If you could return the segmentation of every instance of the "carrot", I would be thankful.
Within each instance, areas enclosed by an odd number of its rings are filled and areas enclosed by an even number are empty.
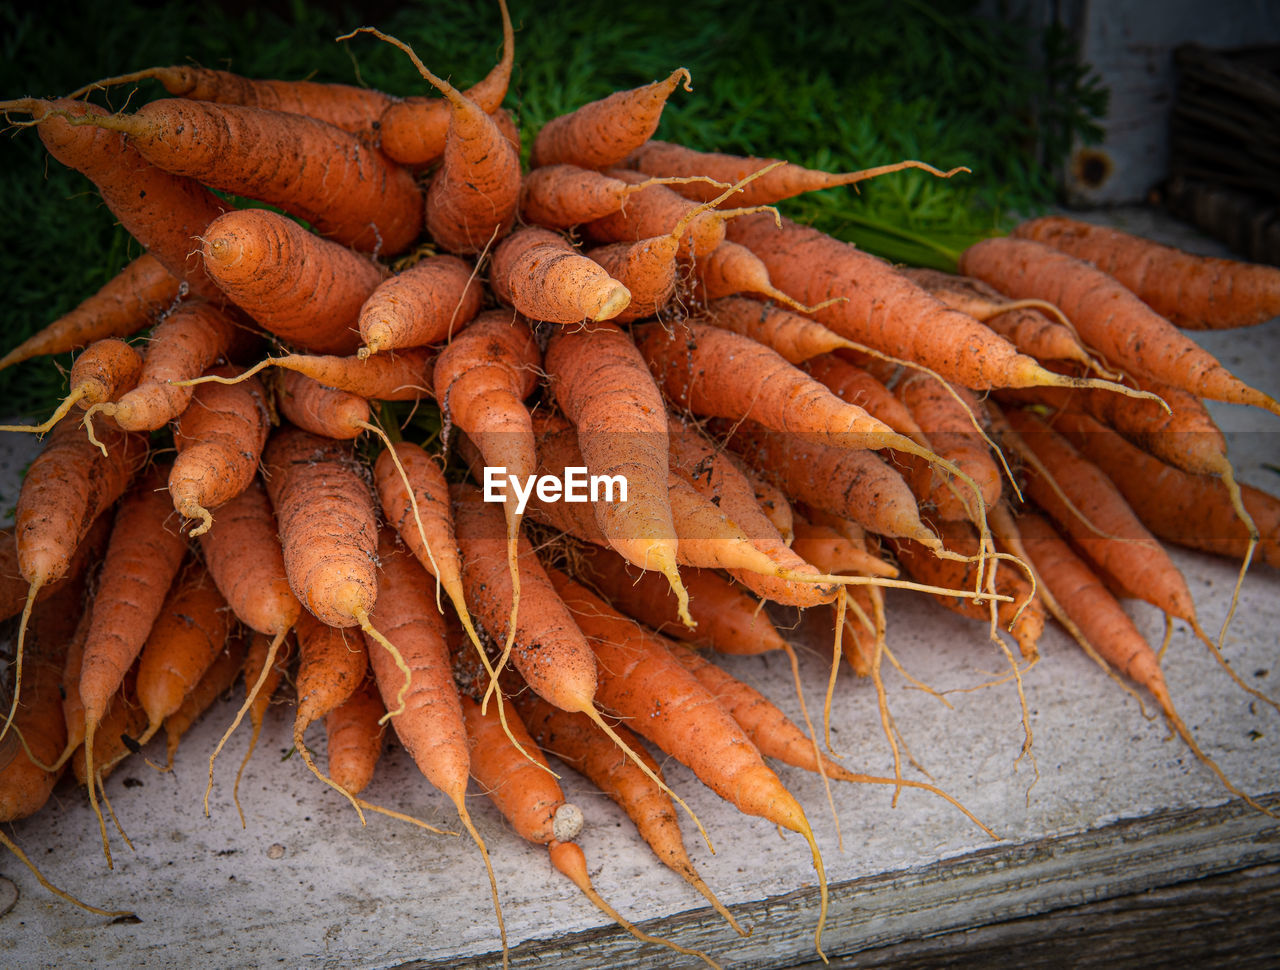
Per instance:
[[[553,164],[535,168],[522,179],[520,209],[521,217],[525,222],[550,229],[563,230],[610,215],[623,207],[632,195],[651,185],[690,181],[690,179],[644,179],[640,181],[626,181],[623,176],[605,173],[568,164]],[[693,177],[692,181],[713,182],[703,177]],[[721,189],[727,186],[717,183]]]
[[[422,229],[421,195],[410,173],[335,126],[301,115],[242,105],[177,98],[150,101],[132,114],[85,118],[84,122],[125,133],[131,146],[149,162],[173,174],[197,179],[212,188],[272,204],[309,223],[322,236],[344,246],[381,254],[394,254],[409,248]],[[324,158],[324,166],[314,166],[315,158]],[[269,165],[259,164],[262,158],[272,159]]]
[[[484,860],[505,953],[506,937],[495,877],[486,845],[471,820],[465,801],[470,763],[466,729],[445,635],[445,624],[428,593],[425,573],[412,554],[399,547],[391,530],[383,530],[378,544],[382,573],[374,615],[379,625],[398,641],[413,674],[404,712],[393,720],[396,733],[425,777],[452,801],[467,832],[475,842]],[[371,648],[370,660],[378,689],[389,705],[399,685],[399,674],[387,653]]]
[[[190,403],[174,424],[174,443],[178,453],[169,476],[168,487],[174,509],[186,519],[200,519],[201,523],[190,530],[190,535],[199,536],[209,531],[213,521],[209,508],[218,508],[245,490],[253,480],[269,429],[269,420],[264,391],[259,380],[233,385],[209,384],[195,389]],[[236,373],[235,368],[218,368],[226,376]]]
[[[785,579],[776,575],[764,575],[752,570],[730,570],[733,576],[762,598],[802,608],[832,601],[838,594],[838,586],[814,581],[820,572],[792,550],[759,506],[752,485],[731,461],[700,434],[672,419],[669,427],[670,467],[742,530],[752,545],[774,563],[793,574],[797,578]]]
[[[892,392],[910,411],[916,422],[927,436],[931,448],[949,460],[980,487],[984,507],[990,508],[999,501],[1002,490],[1001,470],[983,437],[973,431],[973,415],[982,413],[981,403],[964,388],[948,387],[927,375],[915,374],[900,381]],[[907,476],[922,504],[927,502],[936,509],[938,517],[949,520],[973,520],[977,512],[972,508],[967,490],[956,489],[947,478],[939,476],[913,455],[903,459],[909,470]]]
[[[714,249],[697,255],[694,272],[702,300],[713,300],[742,293],[752,293],[783,303],[801,312],[813,312],[824,304],[811,307],[802,304],[774,286],[764,263],[746,246],[724,239]],[[835,297],[826,303],[836,302],[841,298]]]
[[[414,96],[395,100],[386,108],[379,122],[380,148],[388,157],[406,166],[421,167],[431,163],[444,154],[450,120],[450,107],[444,100]],[[466,96],[492,115],[500,112],[500,106],[506,95],[514,62],[514,33],[505,0],[498,0],[502,18],[503,32],[503,52],[500,60],[485,78],[466,92]]]
[[[1269,812],[1228,780],[1214,761],[1201,751],[1175,709],[1156,655],[1121,606],[1098,579],[1045,520],[1033,514],[1023,514],[1017,521],[1018,532],[1038,572],[1072,621],[1078,626],[1087,642],[1103,660],[1115,666],[1122,674],[1149,691],[1156,700],[1169,723],[1197,757],[1218,776],[1227,789],[1261,812]]]
[[[545,124],[534,139],[530,159],[531,168],[554,164],[571,164],[590,169],[604,169],[618,164],[650,138],[656,129],[666,102],[682,81],[686,90],[691,90],[691,76],[685,68],[679,68],[664,80],[630,90],[616,92],[603,99],[586,104]]]
[[[36,656],[30,668],[25,700],[14,722],[14,729],[24,741],[23,748],[12,752],[0,768],[0,822],[9,823],[34,814],[48,801],[61,771],[48,772],[40,765],[56,760],[66,738],[60,689],[60,665],[51,658]],[[0,842],[28,867],[41,885],[56,895],[90,912],[107,917],[131,916],[127,911],[107,911],[87,904],[50,883],[23,851],[1,830]]]
[[[369,142],[380,118],[392,100],[391,96],[377,90],[336,83],[249,78],[226,71],[190,65],[174,65],[147,69],[100,81],[74,92],[70,97],[78,97],[91,90],[150,78],[158,80],[170,94],[176,97],[252,107],[305,116],[341,129]]]
[[[22,612],[28,593],[28,583],[23,579],[19,568],[16,538],[12,528],[0,529],[0,619],[7,619]],[[61,579],[47,583],[37,595],[36,602],[40,603],[69,581],[81,576],[90,565],[99,563],[110,532],[112,515],[104,514],[97,518],[86,535],[75,548],[67,568]]]
[[[1059,306],[1076,327],[1084,341],[1104,357],[1109,366],[1123,368],[1139,376],[1159,380],[1213,400],[1256,405],[1280,414],[1280,404],[1231,375],[1220,363],[1105,273],[1075,258],[1031,240],[1000,238],[984,240],[965,251],[960,261],[961,270],[986,281],[1011,296],[1043,298]]]
[[[69,100],[49,102],[30,99],[5,105],[6,109],[30,112],[45,146],[57,160],[87,176],[96,186],[108,208],[124,228],[173,276],[188,285],[194,294],[217,301],[222,295],[208,278],[199,260],[191,258],[196,239],[217,216],[231,208],[196,180],[170,174],[145,161],[122,134],[86,125],[72,125],[69,118],[102,118],[107,110],[95,105]]]
[[[166,763],[171,769],[176,751],[182,737],[219,697],[228,691],[239,677],[243,668],[246,654],[244,638],[237,636],[231,638],[190,692],[185,697],[177,710],[165,718],[164,725],[166,736]]]
[[[496,296],[530,319],[563,324],[607,320],[618,315],[630,301],[631,295],[625,286],[611,277],[597,262],[582,255],[557,232],[536,227],[518,229],[500,243],[495,251],[490,273],[491,283]]]
[[[254,631],[250,637],[248,653],[244,665],[244,679],[252,728],[251,736],[233,786],[233,797],[243,828],[246,824],[243,810],[238,795],[239,784],[259,738],[267,709],[291,657],[291,641],[287,638],[277,650],[276,662],[268,665],[267,661],[274,638]]]
[[[812,523],[799,518],[796,523],[796,533],[792,547],[802,558],[815,565],[821,573],[850,573],[897,578],[898,570],[829,526]]]
[[[811,306],[836,296],[848,298],[815,311],[814,317],[843,337],[925,365],[956,384],[979,390],[1002,386],[1093,386],[1087,378],[1067,378],[1046,370],[1033,359],[1017,352],[1014,346],[968,316],[950,309],[881,261],[819,231],[784,219],[782,232],[764,214],[738,218],[728,228],[728,239],[750,247],[764,262],[775,285],[794,298]]]
[[[434,348],[415,348],[392,354],[378,355],[361,360],[357,357],[291,354],[266,358],[233,379],[211,376],[175,383],[180,386],[191,386],[206,382],[233,383],[248,379],[269,366],[275,366],[302,374],[323,385],[365,398],[389,401],[415,401],[430,393],[430,378],[436,355]]]
[[[639,351],[627,336],[613,323],[594,323],[574,331],[555,331],[547,347],[545,364],[558,405],[576,428],[586,466],[596,475],[626,475],[629,500],[625,503],[594,503],[596,518],[612,546],[630,562],[665,574],[679,601],[682,619],[691,626],[685,593],[677,568],[677,536],[666,492],[669,445],[664,403]]]
[[[643,239],[665,235],[688,214],[692,217],[679,240],[676,252],[677,259],[687,261],[710,254],[725,240],[724,219],[662,184],[648,184],[641,188],[641,183],[652,183],[643,174],[626,169],[611,169],[605,174],[640,189],[626,199],[626,204],[613,212],[584,224],[580,229],[587,239],[597,244],[625,242],[635,243]]]
[[[438,255],[429,257],[382,283],[371,293],[360,309],[358,327],[365,344],[357,353],[362,358],[381,351],[432,344],[450,338],[479,312],[482,297],[480,284],[474,282],[475,270],[456,256]]]
[[[138,743],[144,744],[159,730],[165,719],[178,710],[183,700],[224,649],[231,629],[230,617],[224,600],[204,568],[194,563],[172,588],[140,654],[137,688],[138,697],[149,722]]]
[[[1013,230],[1016,237],[1038,241],[1089,263],[1118,280],[1157,313],[1181,327],[1193,329],[1214,329],[1257,325],[1280,314],[1280,268],[1194,255],[1107,227],[1097,226],[1059,216],[1044,217],[1023,223]]]
[[[94,342],[81,353],[73,365],[69,379],[70,391],[47,421],[35,426],[0,426],[0,431],[29,431],[39,434],[46,433],[68,413],[73,405],[78,404],[85,409],[101,403],[113,401],[136,386],[143,368],[142,358],[133,347],[114,337]]]
[[[922,430],[906,406],[879,380],[866,370],[830,353],[825,353],[805,361],[804,370],[846,402],[859,405],[899,433],[916,441],[926,440]]]
[[[518,694],[521,717],[538,747],[547,750],[585,776],[623,809],[660,860],[704,896],[741,936],[749,936],[697,873],[683,843],[674,806],[669,798],[626,758],[612,741],[584,716],[559,710],[531,693]],[[617,724],[614,729],[656,774],[661,771],[657,764],[630,731]]]
[[[696,151],[676,144],[651,139],[635,148],[625,162],[630,166],[650,175],[706,175],[726,182],[735,182],[768,167],[780,165],[777,159],[737,156],[720,153]],[[910,168],[921,169],[939,177],[947,178],[970,169],[961,167],[944,172],[923,162],[909,160],[851,173],[830,173],[786,163],[744,192],[740,202],[745,205],[771,204],[807,192],[844,185],[853,185],[879,175]],[[692,198],[705,201],[706,191],[695,184],[680,191]]]
[[[794,540],[794,513],[790,502],[786,495],[777,485],[763,477],[736,455],[731,452],[720,452],[732,463],[752,486],[759,508],[772,523],[787,544]]]
[[[209,304],[193,301],[182,305],[152,330],[147,354],[136,386],[114,401],[95,404],[85,412],[84,423],[93,441],[93,418],[100,413],[112,418],[119,427],[129,431],[156,431],[185,411],[192,398],[192,389],[170,383],[198,376],[226,354],[232,343],[236,326],[231,319]]]
[[[357,33],[369,33],[405,51],[423,78],[445,96],[449,107],[449,125],[441,165],[432,179],[426,198],[426,227],[433,240],[448,252],[459,254],[480,254],[492,240],[508,234],[514,221],[519,197],[520,164],[518,151],[483,107],[428,70],[409,45],[367,26],[337,39],[345,40]]]
[[[902,274],[952,308],[972,316],[1011,342],[1023,353],[1041,360],[1072,360],[1095,369],[1101,366],[1081,343],[1077,333],[1057,308],[1038,300],[1011,301],[993,287],[977,279],[945,273],[936,270],[907,267],[900,270]],[[1056,319],[1051,319],[1045,314],[1052,314]]]
[[[105,437],[112,446],[110,455],[102,457],[74,427],[61,424],[54,428],[44,449],[32,462],[23,481],[15,514],[15,529],[18,569],[28,588],[17,637],[12,705],[0,737],[6,735],[19,705],[25,632],[34,601],[41,588],[67,575],[74,552],[100,514],[113,504],[126,487],[147,448],[142,438],[111,428]]]
[[[251,630],[271,638],[262,657],[257,658],[258,644],[255,639],[251,652],[253,680],[247,682],[246,699],[209,758],[209,780],[205,796],[206,816],[216,757],[246,713],[253,710],[259,691],[266,689],[268,699],[274,686],[267,688],[277,656],[285,637],[298,621],[302,608],[289,585],[270,500],[261,484],[254,480],[220,509],[219,528],[200,535],[201,550],[213,581],[238,619]],[[262,722],[260,709],[255,727]]]
[[[679,620],[675,595],[661,575],[639,569],[609,549],[584,547],[574,553],[576,579],[602,594],[618,610],[639,620],[660,633],[729,654],[748,655],[782,648],[782,637],[756,600],[712,570],[687,567],[682,574],[690,594],[689,609],[697,625],[691,629]]]
[[[381,752],[385,728],[381,720],[386,710],[372,681],[367,681],[341,705],[328,713],[325,719],[327,736],[328,774],[341,788],[354,794],[361,793],[371,780]]]
[[[1025,659],[1032,660],[1038,656],[1037,644],[1044,627],[1044,609],[1033,596],[1031,586],[1013,569],[1001,569],[996,575],[996,590],[1012,598],[997,604],[997,613],[1000,625],[1012,633]],[[888,540],[904,571],[924,583],[961,589],[973,586],[973,565],[936,557],[911,540],[889,536]],[[968,523],[941,520],[935,523],[948,548],[969,555],[977,549],[977,539]],[[989,620],[991,615],[988,605],[968,598],[952,596],[935,596],[940,603],[953,612],[978,620]]]
[[[92,750],[92,759],[94,766],[94,784],[111,813],[110,804],[103,789],[102,783],[126,757],[138,750],[138,742],[133,740],[147,727],[147,716],[139,703],[134,689],[137,675],[137,666],[129,672],[119,692],[113,696],[103,717]],[[77,784],[87,786],[86,757],[72,757],[71,762]],[[83,754],[83,744],[77,754]]]
[[[155,314],[173,303],[179,296],[179,281],[152,255],[145,253],[132,261],[93,295],[0,358],[0,369],[42,355],[55,354],[87,346],[98,341],[129,336],[146,326]]]
[[[290,343],[320,354],[344,354],[354,352],[361,342],[355,328],[361,305],[382,280],[383,273],[374,263],[338,243],[315,236],[291,220],[263,208],[230,212],[212,222],[201,236],[204,268],[225,294],[267,330]]]
[[[705,955],[641,932],[605,903],[591,885],[580,849],[575,853],[566,852],[583,827],[583,814],[577,807],[567,802],[543,754],[533,742],[527,729],[515,717],[509,720],[516,740],[509,740],[495,717],[483,714],[480,706],[464,693],[461,700],[471,752],[471,773],[482,789],[520,836],[533,843],[547,845],[556,868],[571,878],[596,906],[621,926],[642,941],[662,944],[683,953],[700,956],[716,967]]]
[[[1138,448],[1087,415],[1066,413],[1054,416],[1052,427],[1064,435],[1086,458],[1105,472],[1149,530],[1166,541],[1242,560],[1250,542],[1249,531],[1233,508],[1226,484],[1209,476],[1192,474],[1168,464]],[[1280,499],[1247,485],[1240,485],[1244,505],[1262,535],[1256,551],[1260,560],[1274,567],[1280,567]]]
[[[276,403],[281,416],[291,424],[311,434],[340,439],[354,439],[364,432],[371,422],[372,414],[369,400],[362,396],[323,385],[299,372],[283,368],[278,374],[276,385]]]
[[[822,890],[822,910],[814,937],[819,953],[827,905],[826,881],[820,852],[802,808],[763,761],[757,749],[728,714],[717,705],[713,696],[675,661],[661,640],[618,614],[578,584],[553,569],[548,573],[560,596],[589,640],[600,670],[599,694],[602,705],[624,719],[638,732],[691,769],[707,785],[746,814],[757,815],[804,836],[810,847]]]
[[[88,603],[79,613],[79,620],[72,635],[67,641],[61,683],[63,696],[62,701],[66,743],[58,757],[49,767],[51,771],[59,770],[84,741],[86,723],[79,685],[83,664],[84,648],[90,632],[92,616],[92,604]]]

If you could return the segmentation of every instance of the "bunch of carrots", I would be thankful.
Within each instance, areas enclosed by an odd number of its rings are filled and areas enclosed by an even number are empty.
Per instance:
[[[393,813],[362,795],[391,728],[431,784],[445,792],[487,868],[504,948],[501,889],[467,805],[468,779],[603,912],[643,940],[715,961],[676,943],[645,935],[594,890],[576,836],[592,820],[567,801],[543,751],[550,750],[622,806],[662,862],[695,886],[738,932],[745,932],[696,872],[652,744],[741,810],[800,834],[826,897],[822,858],[805,812],[765,758],[821,774],[828,779],[930,789],[903,777],[881,677],[887,620],[883,588],[914,589],[986,625],[1021,692],[1049,615],[1099,661],[1146,690],[1196,756],[1256,809],[1183,724],[1162,673],[1117,597],[1138,596],[1202,632],[1190,593],[1160,540],[1280,566],[1280,499],[1238,484],[1203,398],[1280,409],[1236,378],[1175,328],[1255,325],[1280,313],[1280,270],[1198,259],[1058,218],[976,245],[961,260],[963,277],[891,266],[813,228],[781,220],[773,206],[794,194],[861,182],[922,161],[835,175],[781,161],[698,152],[651,138],[687,71],[610,96],[546,124],[521,165],[520,134],[502,105],[514,63],[514,35],[504,2],[502,58],[481,82],[462,92],[423,65],[393,37],[362,31],[403,48],[438,97],[256,79],[192,67],[156,68],[100,82],[68,97],[4,105],[11,123],[30,124],[58,162],[80,170],[146,252],[77,308],[0,359],[0,366],[77,349],[67,397],[45,423],[11,430],[48,433],[47,445],[26,474],[12,532],[3,536],[6,616],[19,616],[0,797],[5,822],[39,811],[70,763],[98,815],[109,864],[104,778],[162,730],[171,766],[183,734],[212,702],[241,679],[244,699],[222,743],[247,714],[255,742],[270,700],[288,684],[296,696],[295,748],[314,773],[362,813]],[[830,617],[833,688],[842,662],[876,682],[894,777],[851,772],[823,749],[822,736],[805,710],[803,728],[715,663],[713,652],[797,656],[761,601]],[[113,115],[83,97],[114,84],[156,77],[174,96]],[[587,503],[560,502],[535,476],[562,480],[577,467],[604,483]],[[438,415],[438,431],[422,441],[407,440],[410,414]],[[328,747],[322,768],[308,749],[307,729],[323,721]],[[108,913],[44,881],[54,893],[95,913]]]

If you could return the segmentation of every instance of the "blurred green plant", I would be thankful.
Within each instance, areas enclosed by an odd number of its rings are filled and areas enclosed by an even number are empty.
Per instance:
[[[1035,39],[1023,23],[979,17],[964,0],[652,0],[643,6],[584,0],[543,4],[512,0],[517,64],[508,101],[527,139],[548,119],[618,89],[638,86],[685,65],[693,74],[694,92],[678,91],[667,107],[658,136],[702,149],[766,155],[834,171],[860,169],[908,157],[973,171],[946,181],[908,171],[851,189],[829,190],[783,204],[782,211],[895,261],[951,268],[959,251],[977,239],[1006,229],[1011,213],[1032,213],[1053,199],[1052,174],[1075,136],[1090,136],[1106,102],[1059,33]],[[404,96],[428,90],[401,53],[366,36],[335,44],[333,37],[369,22],[412,43],[426,64],[462,85],[474,83],[492,67],[501,49],[496,3],[480,0],[361,4],[282,2],[194,5],[176,1],[39,7],[0,1],[0,98],[59,95],[99,78],[157,65],[193,62],[255,76],[362,83]],[[82,177],[48,160],[35,134],[16,127],[0,149],[0,276],[7,284],[2,313],[5,347],[10,347],[96,290],[138,252]],[[0,373],[0,395],[12,413],[44,414],[63,390],[62,361],[34,361]],[[164,95],[158,83],[146,82],[97,96],[114,108]]]

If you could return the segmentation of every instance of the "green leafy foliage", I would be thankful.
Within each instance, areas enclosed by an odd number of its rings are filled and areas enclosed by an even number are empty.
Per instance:
[[[912,157],[946,168],[967,165],[973,172],[943,181],[919,172],[903,172],[851,189],[830,190],[783,204],[783,211],[893,260],[947,267],[972,240],[1005,230],[1010,212],[1033,212],[1052,198],[1051,173],[1075,133],[1088,134],[1105,102],[1058,35],[1038,40],[1016,23],[977,17],[959,0],[652,0],[644,6],[594,0],[562,0],[553,5],[511,0],[516,29],[516,70],[508,100],[527,140],[548,119],[618,89],[643,85],[683,65],[693,73],[693,92],[675,92],[658,135],[702,149],[765,155],[834,171],[860,169]],[[429,67],[464,87],[482,78],[501,53],[497,5],[489,0],[362,4],[285,2],[194,5],[168,0],[130,5],[22,6],[0,1],[0,98],[61,95],[97,79],[152,66],[193,62],[254,76],[364,84],[402,96],[429,92],[403,54],[366,36],[335,44],[333,37],[368,22],[411,43]],[[15,127],[0,148],[0,188],[6,216],[0,222],[0,276],[8,284],[2,309],[6,348],[89,296],[140,250],[114,223],[84,178],[47,159],[35,133]],[[13,412],[47,413],[63,386],[62,361],[33,361],[0,373],[0,394]],[[159,84],[149,81],[101,92],[94,97],[115,109],[165,95]],[[1035,61],[1044,40],[1049,71]]]

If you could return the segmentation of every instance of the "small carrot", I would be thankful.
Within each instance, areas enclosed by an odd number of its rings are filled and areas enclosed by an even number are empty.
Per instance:
[[[630,291],[606,272],[598,263],[579,253],[564,237],[548,229],[529,227],[518,230],[498,244],[491,266],[490,276],[494,294],[529,319],[564,324],[608,320],[618,315],[631,300]]]
[[[962,253],[961,270],[988,282],[1010,296],[1043,298],[1060,307],[1077,329],[1086,343],[1104,356],[1107,364],[1179,387],[1208,399],[1255,405],[1280,414],[1280,403],[1234,377],[1215,359],[1112,278],[1084,262],[1033,240],[1005,238],[986,239]]]
[[[189,536],[199,536],[207,533],[214,522],[210,508],[218,508],[245,490],[254,479],[269,429],[269,417],[263,388],[258,380],[233,385],[211,384],[196,388],[186,409],[178,418],[174,427],[174,442],[177,453],[167,482],[174,509],[187,520],[199,519],[201,523],[190,529]],[[224,376],[234,375],[236,368],[218,368]]]
[[[177,710],[165,718],[164,725],[166,736],[166,765],[172,768],[174,756],[183,736],[220,696],[229,691],[243,670],[246,653],[244,638],[236,636],[231,638],[190,692],[185,697]]]
[[[520,210],[524,222],[550,229],[563,230],[610,215],[624,206],[631,195],[650,185],[689,181],[685,179],[646,179],[634,182],[595,170],[567,164],[553,164],[535,168],[522,180]],[[694,181],[713,182],[703,177],[694,177]]]
[[[701,298],[708,301],[744,293],[755,294],[787,305],[801,312],[812,312],[820,308],[822,304],[812,307],[804,305],[773,285],[765,263],[745,246],[725,239],[708,252],[697,255],[694,270]],[[837,302],[838,297],[828,302]]]
[[[131,115],[88,116],[70,123],[89,123],[124,133],[133,149],[157,167],[174,174],[196,179],[212,188],[275,205],[312,225],[320,235],[341,245],[379,254],[396,254],[408,248],[422,231],[421,195],[410,173],[361,143],[357,137],[330,124],[305,116],[257,107],[180,98],[149,101]],[[315,166],[314,158],[324,158],[324,166]],[[262,158],[271,158],[271,164],[260,164]]]
[[[93,295],[0,358],[0,369],[42,355],[61,353],[111,338],[124,338],[144,328],[156,313],[172,305],[179,295],[179,281],[152,255],[145,253],[132,261]]]
[[[769,167],[777,167],[768,177],[757,182],[745,192],[741,200],[744,205],[770,204],[808,192],[845,185],[853,185],[874,177],[906,169],[920,169],[943,179],[970,170],[964,166],[944,172],[926,163],[910,160],[849,173],[832,173],[806,168],[790,163],[781,164],[779,159],[737,156],[721,153],[696,151],[676,144],[651,139],[634,149],[627,159],[628,165],[650,175],[704,175],[728,182],[735,182]],[[690,197],[703,201],[708,193],[699,186],[691,185],[682,191]]]
[[[180,386],[191,386],[206,382],[233,383],[246,380],[272,365],[302,374],[323,385],[366,398],[388,401],[415,401],[430,394],[430,379],[437,351],[432,348],[415,348],[392,354],[377,355],[362,360],[357,357],[291,354],[264,359],[235,378],[225,378],[214,375],[174,383]]]
[[[804,369],[844,401],[857,404],[901,434],[918,441],[924,440],[924,433],[905,405],[874,375],[842,358],[828,352],[805,361]]]
[[[93,342],[79,355],[73,365],[69,379],[70,391],[48,420],[36,426],[0,426],[0,431],[29,431],[39,434],[46,433],[68,413],[73,405],[78,404],[84,409],[106,402],[112,402],[136,386],[143,369],[143,359],[133,347],[119,339],[107,338]]]
[[[328,713],[325,718],[328,756],[328,774],[341,788],[354,794],[362,793],[371,780],[382,749],[385,729],[382,719],[387,711],[372,681],[367,680],[343,704]]]
[[[679,241],[676,252],[677,259],[685,262],[712,253],[725,239],[724,219],[662,184],[654,184],[642,174],[628,169],[611,169],[605,174],[640,189],[627,198],[625,205],[616,211],[586,223],[581,227],[581,231],[589,241],[598,244],[629,242],[665,235],[687,215],[693,215]],[[650,183],[641,188],[641,183]]]
[[[306,350],[324,354],[352,354],[361,343],[356,327],[361,305],[383,279],[383,273],[372,261],[333,241],[320,238],[284,216],[264,209],[236,210],[214,220],[202,234],[201,249],[205,270],[227,296],[271,333]]]
[[[83,421],[93,440],[93,420],[99,414],[111,417],[118,426],[129,431],[156,431],[185,411],[192,397],[191,388],[170,383],[197,377],[226,354],[232,343],[237,324],[210,304],[193,301],[183,304],[152,330],[148,349],[136,386],[120,396],[118,400],[98,403],[87,409]]]
[[[360,310],[358,325],[364,344],[357,353],[361,358],[383,351],[437,343],[451,337],[475,317],[481,306],[481,285],[475,281],[475,270],[456,256],[442,255],[427,257],[403,272],[384,281],[369,295]]]
[[[585,465],[596,475],[625,475],[628,485],[628,502],[593,504],[599,525],[615,549],[634,564],[663,573],[680,601],[681,618],[693,625],[687,614],[687,598],[677,570],[677,536],[666,492],[669,446],[664,402],[636,346],[615,324],[604,322],[569,331],[555,331],[548,346],[545,363],[559,407],[577,429]]]
[[[1257,325],[1280,314],[1280,269],[1269,266],[1198,256],[1108,227],[1094,225],[1058,216],[1035,219],[1016,226],[1014,236],[1037,241],[1088,262],[1119,281],[1155,311],[1180,327],[1192,329],[1214,329]]]
[[[691,90],[691,76],[685,68],[679,68],[664,80],[630,90],[616,92],[603,99],[586,104],[545,124],[534,140],[530,160],[531,167],[567,163],[590,169],[602,169],[618,164],[650,138],[657,126],[666,101],[682,82],[686,90]]]

